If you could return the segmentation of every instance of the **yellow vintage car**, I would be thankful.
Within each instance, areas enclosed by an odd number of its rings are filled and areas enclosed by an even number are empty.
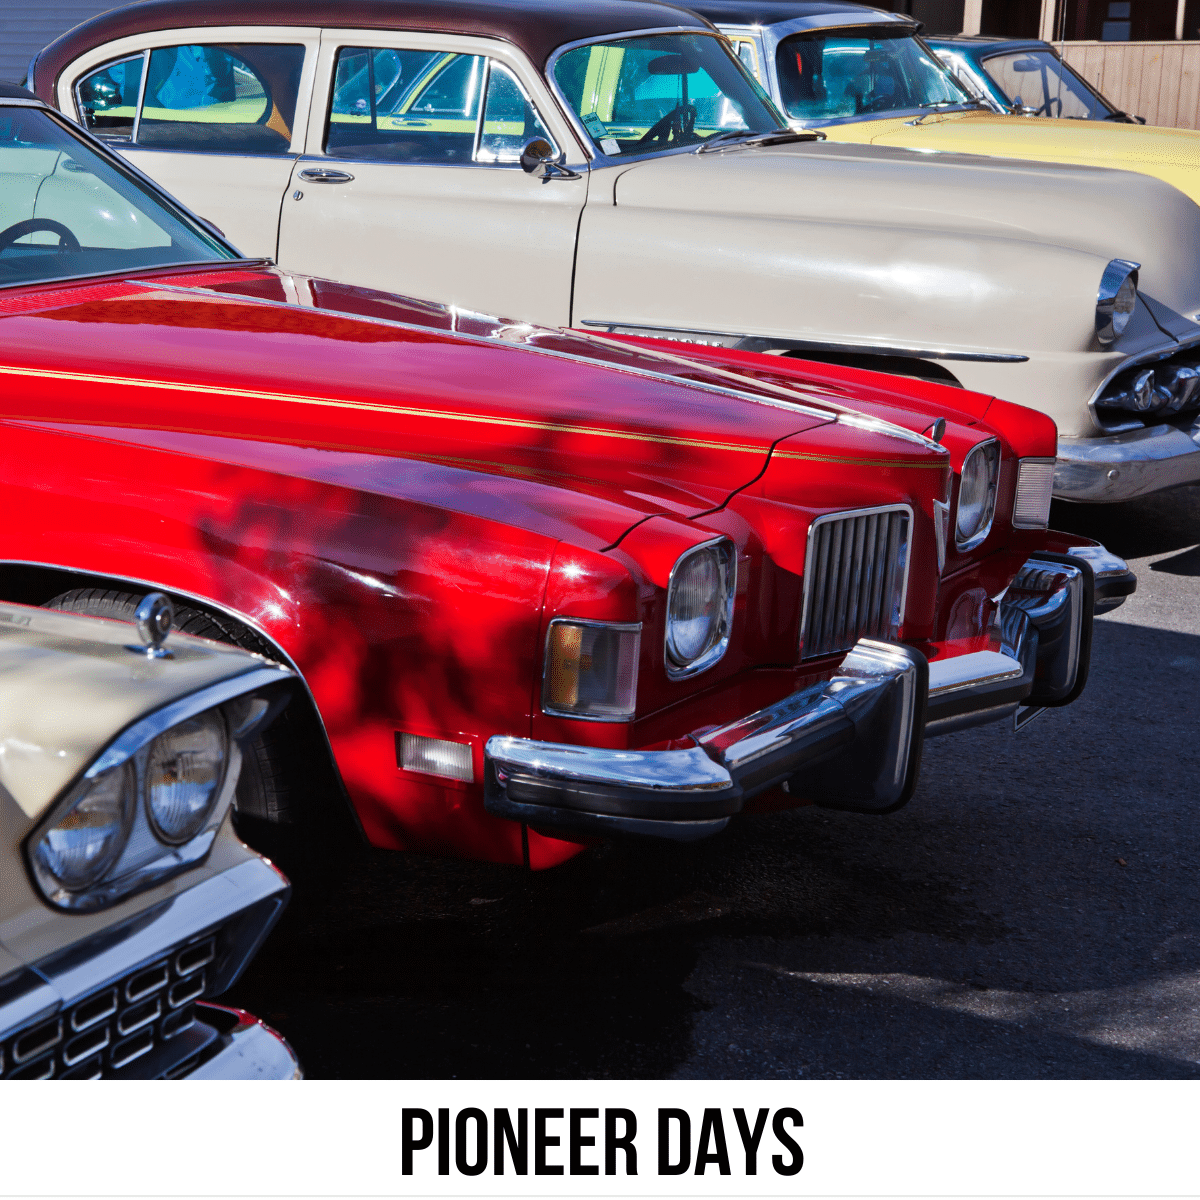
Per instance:
[[[739,56],[797,128],[820,128],[829,140],[1115,168],[1144,173],[1168,182],[1200,204],[1200,133],[1192,130],[1157,128],[1118,122],[998,113],[974,97],[917,34],[921,24],[910,17],[837,0],[710,0],[689,6],[713,22],[731,41]]]

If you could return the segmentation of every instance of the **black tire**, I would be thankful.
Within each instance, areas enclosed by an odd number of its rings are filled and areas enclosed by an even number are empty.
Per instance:
[[[301,744],[294,702],[244,750],[242,771],[235,796],[236,815],[274,824],[293,823],[299,819],[302,797],[297,777],[299,765],[309,756],[299,753]],[[80,588],[66,591],[45,602],[42,607],[89,615],[131,621],[144,595],[97,588]],[[175,605],[175,628],[182,632],[242,648],[274,658],[265,640],[234,623],[183,605]]]

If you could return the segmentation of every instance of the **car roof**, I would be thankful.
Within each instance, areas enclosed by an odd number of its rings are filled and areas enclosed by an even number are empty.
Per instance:
[[[24,88],[17,85],[0,82],[0,99],[38,99],[35,95]]]
[[[1013,38],[996,35],[971,35],[953,34],[951,35],[929,35],[924,39],[930,43],[951,44],[958,46],[974,46],[991,49],[1002,46],[1006,46],[1018,49],[1041,49],[1052,48],[1043,39]]]
[[[43,96],[66,65],[93,46],[148,31],[205,26],[253,26],[268,25],[424,31],[501,38],[521,48],[539,68],[558,45],[631,30],[671,27],[711,28],[708,22],[687,9],[655,0],[458,0],[145,0],[101,14],[73,28],[43,50],[34,63],[34,83]]]
[[[891,22],[905,17],[872,7],[843,0],[799,0],[790,4],[784,0],[711,0],[691,5],[692,10],[718,25],[771,25],[800,18],[847,14],[862,15],[864,24],[870,24],[879,16]]]

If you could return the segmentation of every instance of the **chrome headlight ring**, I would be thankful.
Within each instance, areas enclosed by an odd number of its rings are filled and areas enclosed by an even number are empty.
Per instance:
[[[955,546],[961,552],[972,550],[981,544],[989,534],[994,520],[1001,457],[999,442],[993,438],[979,443],[968,452],[960,473],[959,488],[955,517]]]
[[[238,772],[231,770],[233,745],[254,736],[287,702],[289,691],[278,684],[294,676],[287,668],[261,667],[183,698],[140,719],[118,736],[94,761],[26,841],[25,850],[32,877],[46,900],[54,907],[74,912],[97,911],[163,881],[200,862],[208,853],[231,802]],[[187,773],[194,773],[197,731],[207,740],[210,760],[200,774],[201,796],[173,795],[173,804],[151,803],[154,789],[188,787]]]
[[[1095,329],[1097,340],[1105,347],[1112,345],[1126,328],[1136,306],[1140,264],[1126,260],[1114,259],[1109,262],[1104,271],[1099,285],[1095,315]]]
[[[668,581],[664,657],[667,677],[676,680],[692,677],[714,666],[724,655],[729,645],[736,592],[737,551],[729,538],[719,537],[689,548],[674,564]]]

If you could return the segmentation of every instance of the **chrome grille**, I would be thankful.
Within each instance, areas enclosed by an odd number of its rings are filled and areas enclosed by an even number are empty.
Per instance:
[[[114,1075],[161,1044],[190,1028],[195,1021],[194,1001],[202,997],[207,985],[205,968],[215,959],[217,938],[215,934],[187,944],[101,990],[69,1006],[54,1017],[27,1028],[0,1043],[0,1079],[99,1078]]]
[[[831,514],[817,519],[810,528],[805,573],[800,642],[801,657],[805,659],[850,650],[861,637],[891,638],[897,635],[903,614],[908,572],[908,542],[912,511],[906,504]]]

